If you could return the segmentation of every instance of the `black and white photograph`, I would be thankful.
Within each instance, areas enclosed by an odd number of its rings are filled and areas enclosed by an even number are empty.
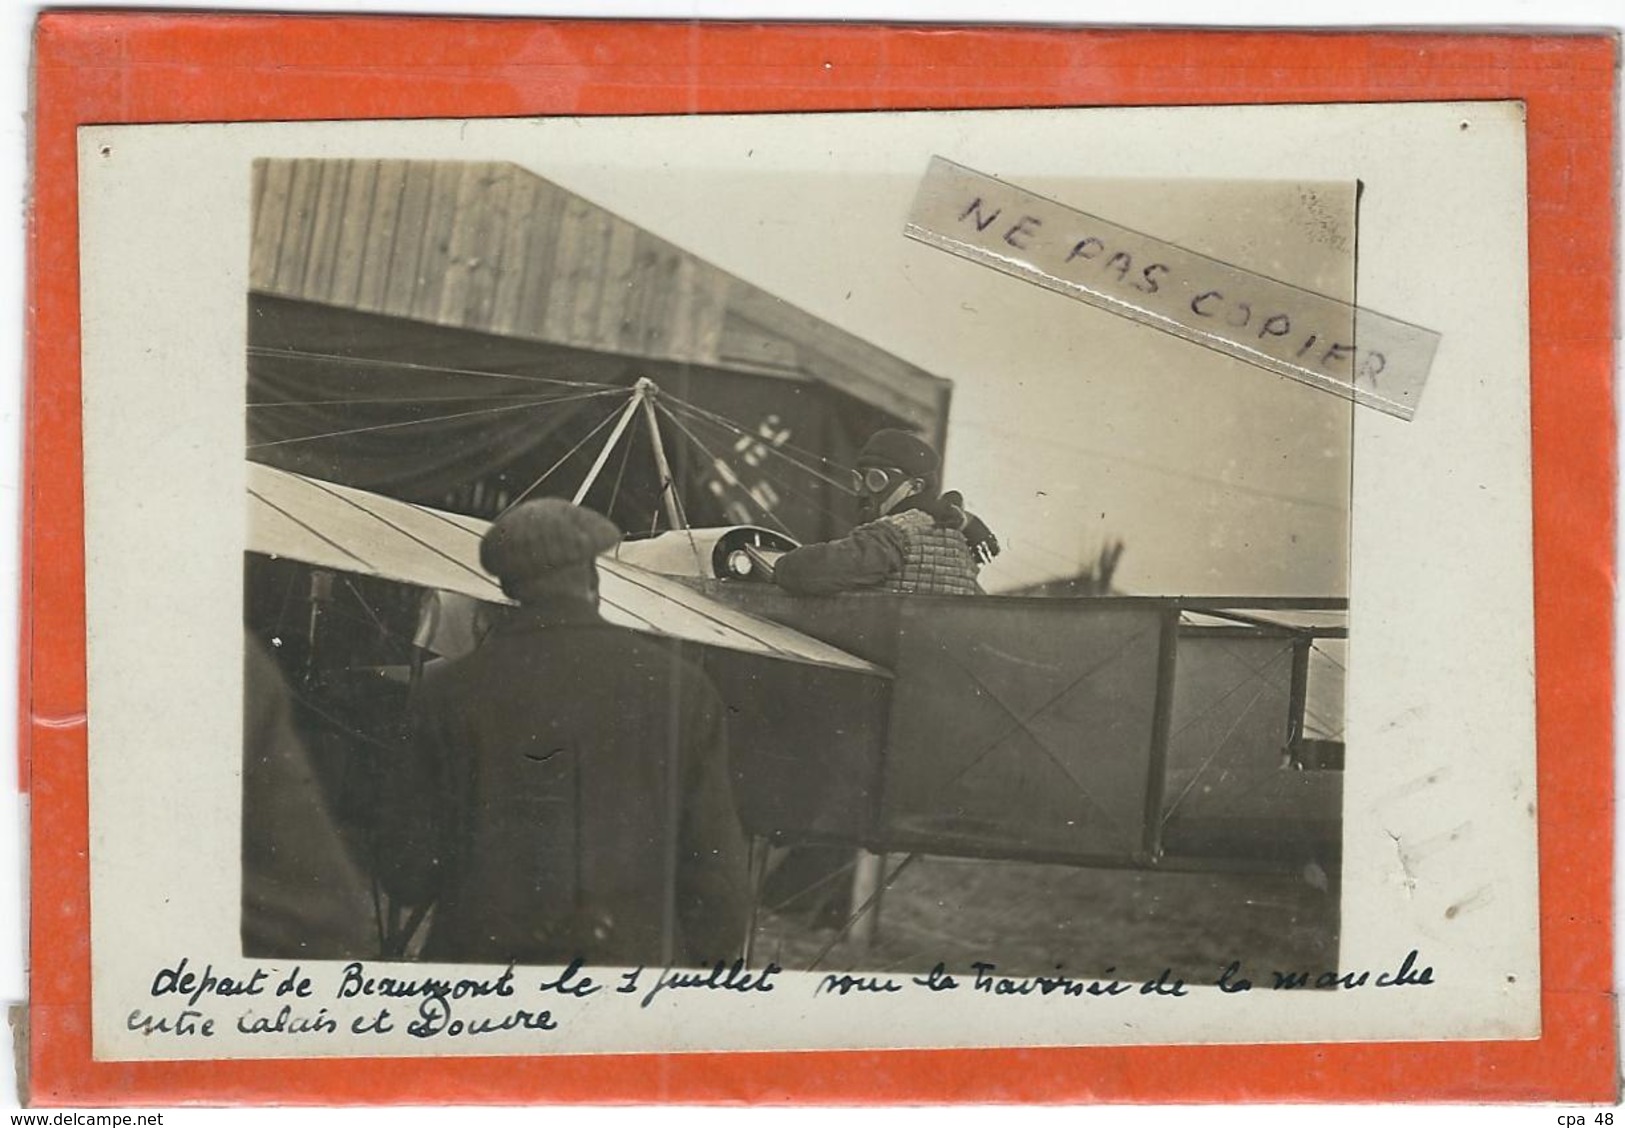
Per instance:
[[[1282,967],[1337,967],[1351,404],[915,246],[915,312],[866,298],[859,335],[516,163],[330,159],[255,162],[248,323],[244,945],[251,956],[323,954],[485,963],[708,966],[737,959],[807,972],[973,973],[975,963],[1015,976],[1201,977],[1242,951]],[[1357,223],[1353,185],[1217,183],[1096,188],[1158,195],[1159,219],[1200,239],[1209,212],[1273,250],[1266,267],[1321,289],[1351,290]],[[1051,339],[980,364],[911,362],[922,329],[951,342],[988,328]],[[764,238],[760,274],[802,270],[840,284],[831,263],[784,264]]]
[[[1521,233],[1522,124],[1513,108],[1489,103],[109,127],[83,130],[87,519],[92,855],[98,1054],[133,1058],[1145,1043],[1531,1035],[1538,1031],[1531,635],[1526,619],[1476,613],[1529,600],[1528,465],[1500,455],[1528,438],[1523,263],[1513,254],[1444,261],[1437,247]],[[195,1007],[211,981],[223,1031],[208,1044],[172,1032],[166,992]],[[174,772],[203,798],[184,826],[137,821]]]

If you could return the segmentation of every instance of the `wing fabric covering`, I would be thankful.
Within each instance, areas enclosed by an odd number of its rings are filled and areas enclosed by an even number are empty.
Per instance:
[[[248,470],[248,551],[459,594],[490,602],[510,602],[478,561],[478,544],[489,523],[482,519],[445,512],[250,462]],[[886,671],[810,636],[725,605],[674,580],[606,557],[599,560],[601,612],[606,620],[633,629],[761,656],[880,676]]]

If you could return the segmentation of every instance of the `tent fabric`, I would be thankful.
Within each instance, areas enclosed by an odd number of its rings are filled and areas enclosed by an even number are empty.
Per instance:
[[[521,340],[253,294],[249,318],[247,453],[256,462],[442,509],[491,517],[527,488],[536,496],[570,496],[590,468],[636,381],[646,377],[659,388],[661,436],[692,525],[753,523],[788,529],[796,539],[810,542],[842,534],[858,517],[851,496],[829,482],[833,467],[848,466],[866,436],[899,420],[816,380],[743,373]],[[660,521],[661,495],[645,420],[636,418],[585,501],[626,529],[646,531]]]
[[[509,603],[493,578],[478,566],[478,544],[489,523],[478,518],[446,512],[250,462],[247,485],[249,502],[248,549],[252,552],[469,596],[489,602]],[[762,656],[884,676],[883,669],[811,637],[729,607],[675,581],[606,557],[599,560],[601,612],[607,621],[638,630]]]
[[[342,364],[257,357],[251,367],[248,448],[251,457],[288,470],[422,500],[445,496],[462,483],[490,476],[511,465],[532,463],[568,435],[562,447],[623,405],[631,389],[572,385],[514,374],[468,375],[346,358]]]

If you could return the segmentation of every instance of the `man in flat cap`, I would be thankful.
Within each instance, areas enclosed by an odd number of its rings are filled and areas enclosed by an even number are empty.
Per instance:
[[[978,570],[999,552],[998,541],[982,521],[964,510],[958,493],[938,494],[940,461],[935,450],[920,438],[903,430],[885,429],[872,436],[858,456],[853,485],[865,521],[840,540],[804,546],[778,559],[773,576],[781,587],[800,594],[831,594],[844,591],[869,590],[931,594],[979,594]]]
[[[481,562],[518,604],[470,655],[451,662],[422,685],[407,762],[386,777],[381,822],[385,887],[399,900],[434,907],[425,960],[563,964],[579,957],[597,965],[696,965],[734,957],[742,947],[747,911],[746,846],[735,809],[726,754],[723,708],[709,679],[668,644],[610,624],[599,617],[596,557],[621,540],[609,519],[556,498],[524,502],[496,519],[481,542]]]

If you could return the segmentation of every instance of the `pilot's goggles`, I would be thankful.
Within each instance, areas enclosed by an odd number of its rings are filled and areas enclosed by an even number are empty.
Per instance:
[[[905,474],[901,469],[893,468],[869,467],[851,471],[851,489],[856,493],[882,494]]]

